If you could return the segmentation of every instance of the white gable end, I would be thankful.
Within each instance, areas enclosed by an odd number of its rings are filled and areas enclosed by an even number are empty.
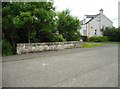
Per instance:
[[[101,28],[104,27],[112,27],[113,26],[113,22],[108,19],[105,15],[101,15]]]

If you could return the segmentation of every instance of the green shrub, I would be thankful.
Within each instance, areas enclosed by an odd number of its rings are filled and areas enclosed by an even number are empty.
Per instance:
[[[66,41],[61,34],[54,34],[52,38],[51,36],[51,41],[54,42],[61,42]]]
[[[68,33],[70,34],[65,35],[65,37],[64,38],[68,41],[80,41],[80,33],[77,31],[78,32],[72,31],[70,32]]]
[[[89,41],[92,42],[106,42],[110,39],[106,36],[92,36],[94,37],[89,37]]]
[[[112,27],[113,28],[105,28],[103,31],[103,35],[108,37],[110,41],[119,41],[120,43],[120,28],[116,28]]]
[[[14,47],[6,40],[2,40],[2,55],[4,56],[13,55],[14,53]]]

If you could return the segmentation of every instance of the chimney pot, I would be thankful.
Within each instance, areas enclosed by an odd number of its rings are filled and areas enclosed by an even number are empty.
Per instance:
[[[103,9],[100,9],[100,14],[103,14]]]

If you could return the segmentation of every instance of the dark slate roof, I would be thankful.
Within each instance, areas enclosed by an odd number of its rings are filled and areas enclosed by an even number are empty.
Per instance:
[[[98,15],[86,15],[86,18],[92,18],[87,22],[86,23],[86,24],[93,20],[95,18],[99,15],[101,14],[96,14]]]
[[[86,18],[92,18],[96,17],[96,15],[86,15]]]
[[[80,24],[83,25],[83,20],[82,21],[81,19]]]

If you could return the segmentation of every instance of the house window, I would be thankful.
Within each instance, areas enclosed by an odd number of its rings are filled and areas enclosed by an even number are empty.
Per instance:
[[[97,28],[95,31],[95,35],[97,35]]]

